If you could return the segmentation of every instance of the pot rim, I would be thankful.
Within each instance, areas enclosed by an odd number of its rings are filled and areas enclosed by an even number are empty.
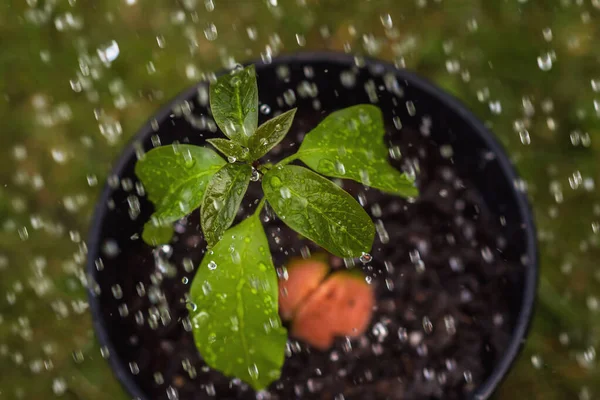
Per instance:
[[[538,276],[539,260],[536,230],[532,210],[526,194],[514,188],[512,192],[518,206],[521,219],[525,226],[525,236],[527,241],[526,252],[529,261],[525,273],[523,300],[510,341],[506,350],[488,378],[479,386],[471,396],[472,400],[481,400],[488,399],[504,379],[520,352],[529,329],[535,304]],[[426,79],[405,69],[399,69],[388,62],[368,57],[363,57],[365,67],[377,66],[384,72],[389,72],[413,86],[439,100],[450,110],[460,116],[480,137],[489,149],[496,155],[496,159],[505,176],[511,181],[516,181],[518,177],[515,167],[510,162],[504,149],[490,130],[456,98],[442,90]],[[132,378],[130,372],[115,351],[103,320],[97,317],[101,314],[101,306],[98,297],[88,285],[88,298],[94,329],[101,346],[108,348],[110,356],[106,359],[117,378],[127,391],[137,399],[144,399],[145,395]],[[110,173],[118,175],[135,155],[134,142],[139,141],[152,132],[151,121],[164,119],[169,116],[174,105],[192,96],[203,82],[197,82],[177,95],[157,111],[127,143]],[[99,253],[101,228],[107,209],[106,205],[113,190],[106,182],[96,204],[88,235],[88,253],[86,271],[90,277],[96,274],[95,261]],[[258,70],[263,67],[278,64],[327,62],[351,66],[355,65],[354,55],[327,51],[315,51],[286,54],[276,57],[268,64],[261,61],[249,62],[255,64]]]

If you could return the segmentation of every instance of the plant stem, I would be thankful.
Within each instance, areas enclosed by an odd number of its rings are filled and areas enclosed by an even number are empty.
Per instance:
[[[260,214],[260,213],[264,207],[266,202],[266,199],[263,197],[260,201],[255,211],[255,214]]]
[[[274,166],[270,163],[265,163],[267,164],[262,164],[257,167],[256,169],[263,174],[265,173],[273,167]]]
[[[298,153],[296,153],[292,155],[286,158],[285,158],[275,165],[278,166],[282,166],[287,164],[297,159],[298,157]]]

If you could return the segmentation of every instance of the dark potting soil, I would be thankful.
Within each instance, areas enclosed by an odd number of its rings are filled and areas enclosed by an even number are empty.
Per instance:
[[[176,224],[176,236],[170,247],[156,251],[137,238],[152,209],[141,196],[141,213],[133,223],[127,215],[135,182],[134,175],[122,180],[110,206],[122,213],[122,223],[105,227],[102,258],[92,288],[100,295],[101,314],[113,345],[111,357],[118,357],[149,399],[397,399],[412,400],[435,399],[463,399],[487,378],[508,344],[515,321],[522,289],[521,243],[504,226],[505,220],[491,211],[465,172],[454,167],[453,148],[435,142],[427,133],[428,126],[444,123],[421,117],[420,123],[398,130],[386,115],[387,142],[392,149],[391,155],[403,154],[401,160],[389,159],[399,168],[415,171],[421,195],[413,201],[385,194],[350,181],[342,181],[343,187],[358,199],[376,223],[377,231],[371,262],[365,265],[355,259],[355,268],[361,268],[376,291],[377,306],[367,333],[358,339],[339,338],[330,351],[320,352],[290,338],[281,379],[270,386],[268,391],[257,393],[241,381],[225,377],[204,364],[194,344],[186,304],[186,296],[205,249],[197,212]],[[301,239],[267,210],[263,215],[275,266],[280,268],[291,258],[319,250],[309,242]],[[268,156],[275,161],[295,152],[299,139],[323,118],[309,106],[300,107],[289,137]],[[261,193],[260,182],[252,182],[237,221],[252,212]],[[186,138],[192,143],[201,145],[207,136],[191,135],[189,129]],[[350,267],[351,262],[331,257],[331,264],[338,268]]]

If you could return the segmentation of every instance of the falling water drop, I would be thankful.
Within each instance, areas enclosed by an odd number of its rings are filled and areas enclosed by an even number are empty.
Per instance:
[[[366,264],[372,261],[373,257],[368,253],[363,252],[359,259],[362,262],[360,263]]]
[[[382,323],[378,322],[373,326],[372,330],[372,334],[376,337],[377,337],[378,341],[383,342],[388,335],[388,330],[386,326]]]
[[[543,362],[542,358],[538,355],[532,355],[531,358],[531,362],[535,369],[541,369],[543,366]]]
[[[138,375],[140,371],[140,369],[137,363],[135,362],[130,362],[129,365],[130,370],[133,375]]]
[[[425,332],[425,333],[430,334],[433,332],[433,324],[429,317],[425,316],[422,320],[422,325]]]
[[[389,29],[391,29],[393,26],[393,21],[391,15],[388,13],[380,15],[380,20],[384,28]]]
[[[543,71],[548,71],[552,69],[553,63],[553,59],[550,53],[545,53],[537,57],[537,63],[539,68]]]
[[[528,145],[531,144],[531,139],[528,130],[524,129],[519,132],[519,136],[521,141],[524,145]]]
[[[177,400],[179,399],[179,395],[177,389],[176,390],[173,386],[169,386],[166,390],[166,392],[168,400]]]
[[[347,88],[351,88],[355,86],[356,82],[356,77],[354,73],[350,71],[343,71],[340,75],[340,80],[343,86]]]
[[[57,378],[53,380],[52,387],[53,392],[58,396],[62,396],[66,391],[67,389],[67,385],[66,381],[62,378]]]
[[[97,53],[101,61],[106,64],[110,64],[118,58],[120,51],[118,43],[114,39],[112,41],[102,46],[97,49]]]
[[[267,115],[271,113],[271,109],[269,105],[267,104],[262,104],[259,109],[262,114]]]
[[[211,22],[204,30],[204,34],[207,40],[212,41],[216,40],[218,35],[217,29],[215,25]]]
[[[496,115],[498,115],[502,113],[502,106],[501,102],[496,100],[497,101],[490,101],[489,104],[489,108],[492,113]]]
[[[306,40],[304,36],[305,35],[297,34],[295,35],[297,44],[301,47],[305,46],[306,44]]]
[[[295,92],[291,89],[287,89],[283,94],[284,100],[287,105],[290,106],[294,105],[296,101],[296,97]]]

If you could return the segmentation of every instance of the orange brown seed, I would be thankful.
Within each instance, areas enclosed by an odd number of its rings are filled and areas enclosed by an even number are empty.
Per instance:
[[[363,334],[367,328],[371,319],[375,300],[373,289],[369,284],[365,282],[363,277],[354,273],[344,271],[332,274],[307,300],[300,308],[295,316],[291,331],[292,336],[302,340],[314,347],[321,350],[328,350],[336,336],[342,336],[357,337]]]
[[[287,268],[288,280],[280,279],[279,284],[279,308],[280,314],[283,320],[289,320],[293,318],[299,306],[310,294],[316,290],[329,272],[329,264],[319,259],[312,258],[310,259],[295,259],[290,262]]]
[[[364,276],[357,276],[348,272],[341,272],[332,276],[330,280],[338,282],[339,285],[344,285],[344,297],[338,305],[339,309],[338,314],[343,316],[338,323],[335,324],[336,333],[341,336],[357,337],[363,334],[368,327],[372,317],[373,309],[375,305],[375,297],[373,287],[364,280]]]

